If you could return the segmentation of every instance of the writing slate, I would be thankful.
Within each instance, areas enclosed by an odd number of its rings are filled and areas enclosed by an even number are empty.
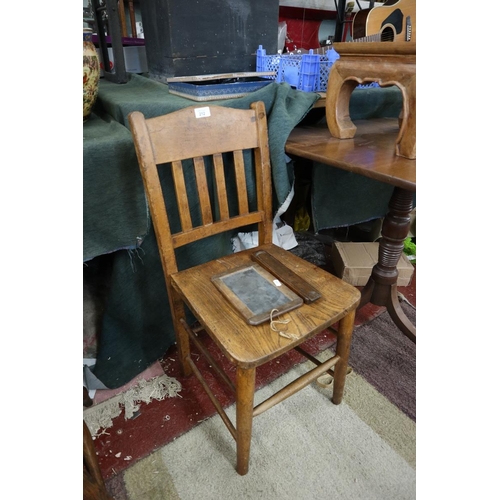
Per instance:
[[[272,317],[292,310],[303,304],[303,300],[274,276],[259,265],[255,263],[230,270],[212,277],[212,282],[250,325],[258,325],[270,319],[270,314],[273,309],[277,310]]]

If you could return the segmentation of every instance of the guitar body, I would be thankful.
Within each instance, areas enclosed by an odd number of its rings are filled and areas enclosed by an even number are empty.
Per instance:
[[[416,0],[388,0],[384,5],[370,9],[363,9],[357,12],[353,20],[352,30],[354,42],[360,41],[364,42],[369,41],[388,41],[401,42],[416,41]]]

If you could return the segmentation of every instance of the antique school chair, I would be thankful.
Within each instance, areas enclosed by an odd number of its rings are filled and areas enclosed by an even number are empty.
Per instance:
[[[263,102],[254,102],[248,111],[217,106],[193,106],[147,120],[141,112],[135,111],[128,116],[161,257],[183,374],[187,376],[195,373],[236,442],[237,458],[236,471],[242,475],[248,473],[253,418],[300,390],[326,372],[334,375],[332,403],[340,404],[342,400],[356,308],[360,299],[360,291],[331,274],[279,247],[272,244],[273,215],[272,210],[272,187],[266,112]],[[230,254],[187,269],[179,270],[175,250],[181,247],[216,234],[245,229],[258,227],[259,247]],[[282,355],[294,348],[317,366],[254,408],[254,400],[256,368]],[[190,355],[190,341],[204,354],[216,371],[234,392],[236,404],[236,424],[232,423]],[[329,361],[321,363],[300,347],[304,342],[338,322],[336,353]],[[250,305],[240,298],[241,290],[233,289],[222,277],[256,264],[254,258],[259,251],[262,258],[255,291],[249,294]],[[251,303],[267,296],[261,293],[260,286],[271,292],[270,306],[279,290],[280,282],[302,299],[302,305],[296,306],[296,300],[284,297],[285,305],[258,315]],[[196,334],[204,329],[235,368],[234,380],[218,366]],[[177,207],[167,213],[159,169],[171,169]],[[260,279],[262,268],[277,272],[278,284]],[[188,323],[184,306],[188,307],[201,326],[195,331]],[[249,168],[245,169],[245,155],[248,161],[248,151],[253,151],[253,178],[248,180]],[[255,184],[255,199],[250,201],[246,188]],[[172,212],[178,212],[180,221],[172,222]],[[295,305],[293,310],[287,310],[289,300]],[[194,191],[197,201],[190,199]]]

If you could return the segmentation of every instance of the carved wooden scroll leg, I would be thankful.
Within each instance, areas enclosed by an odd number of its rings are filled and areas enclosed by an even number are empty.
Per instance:
[[[329,75],[328,88],[325,105],[327,124],[332,136],[338,138],[343,139],[354,138],[357,128],[352,121],[350,117],[349,107],[351,94],[359,83],[353,80],[345,81],[344,77],[340,74],[336,66],[333,66]]]
[[[393,284],[391,287],[391,294],[390,299],[387,304],[387,309],[392,319],[405,336],[407,336],[411,340],[416,343],[416,328],[409,320],[402,309],[399,301],[398,294],[397,285]]]
[[[400,133],[396,141],[396,155],[411,159],[416,159],[416,76],[414,75],[407,75],[398,86],[403,94],[403,106],[400,124]]]

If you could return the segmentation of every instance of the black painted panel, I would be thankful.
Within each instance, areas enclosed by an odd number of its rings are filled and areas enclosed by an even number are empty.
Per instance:
[[[255,71],[255,54],[259,45],[263,46],[269,55],[277,52],[279,0],[146,0],[140,3],[150,77],[162,81],[169,77],[200,75],[216,73]]]

